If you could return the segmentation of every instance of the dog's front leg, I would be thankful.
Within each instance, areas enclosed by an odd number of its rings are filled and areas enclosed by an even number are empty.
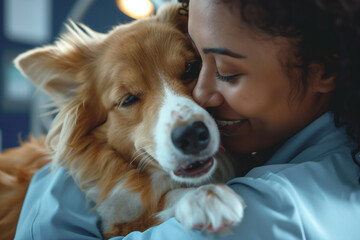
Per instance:
[[[172,190],[167,195],[165,209],[157,215],[162,221],[174,217],[186,228],[199,228],[211,231],[219,231],[228,226],[231,226],[239,223],[242,219],[245,205],[241,197],[226,185],[222,184],[209,184],[195,188],[188,188]]]

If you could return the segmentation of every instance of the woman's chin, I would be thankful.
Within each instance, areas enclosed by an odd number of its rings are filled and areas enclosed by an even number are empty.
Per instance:
[[[243,139],[236,136],[222,136],[222,143],[227,151],[229,151],[238,154],[248,154],[257,151],[259,146],[256,146],[256,144],[251,144],[251,142],[244,140]]]

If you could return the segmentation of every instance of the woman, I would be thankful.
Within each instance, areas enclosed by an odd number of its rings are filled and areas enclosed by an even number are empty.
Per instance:
[[[247,205],[243,222],[231,228],[232,234],[213,233],[211,237],[201,231],[196,230],[185,232],[176,220],[172,219],[143,233],[133,232],[124,238],[120,237],[112,238],[129,240],[136,239],[176,240],[193,239],[359,239],[360,205],[359,161],[360,125],[360,71],[360,33],[359,16],[360,2],[335,0],[330,1],[312,0],[243,0],[237,1],[215,0],[190,0],[189,5],[189,34],[202,60],[202,64],[198,81],[193,92],[196,101],[211,112],[219,125],[224,146],[238,158],[240,177],[228,182],[229,186],[244,198]],[[84,223],[83,228],[67,229],[79,235],[72,235],[62,231],[59,236],[70,236],[74,239],[90,239],[99,237],[96,216],[87,214],[88,209],[79,205],[62,214],[65,223],[70,218]],[[74,191],[74,196],[82,194]]]
[[[189,34],[202,60],[200,74],[193,95],[197,102],[210,111],[218,123],[224,144],[228,150],[239,156],[239,168],[245,176],[231,180],[228,184],[244,198],[247,205],[243,222],[232,229],[233,234],[224,236],[214,234],[216,239],[359,239],[358,224],[360,220],[360,171],[357,165],[360,136],[360,108],[356,106],[360,101],[360,17],[359,13],[360,1],[351,1],[281,0],[234,1],[218,0],[189,0]],[[144,233],[132,233],[123,239],[207,239],[206,234],[194,231],[187,236],[176,221],[169,221]],[[246,162],[241,161],[241,154],[253,153],[255,160]],[[263,165],[248,172],[253,162]]]

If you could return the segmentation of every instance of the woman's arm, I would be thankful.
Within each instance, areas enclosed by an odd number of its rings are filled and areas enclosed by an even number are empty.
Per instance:
[[[26,196],[19,219],[15,237],[16,240],[28,240],[67,239],[71,240],[80,239],[85,240],[102,239],[99,227],[99,219],[96,213],[92,208],[94,204],[86,200],[84,195],[66,171],[62,169],[58,169],[50,174],[50,166],[47,165],[34,175]]]
[[[158,226],[151,228],[144,232],[133,232],[125,237],[120,237],[112,238],[112,240],[182,240],[186,239],[191,240],[203,240],[207,239],[218,240],[235,240],[244,239],[248,240],[257,239],[279,239],[296,240],[305,238],[300,219],[291,199],[292,199],[279,183],[269,179],[239,178],[231,181],[229,185],[235,191],[242,196],[245,201],[247,206],[245,210],[243,222],[226,232],[214,233],[209,233],[196,230],[185,231],[176,219],[173,218]]]
[[[125,237],[116,237],[111,240],[182,240],[186,239],[193,240],[218,239],[231,240],[245,239],[249,240],[254,239],[300,239],[304,236],[299,218],[290,197],[279,183],[267,179],[246,177],[232,180],[229,185],[235,192],[242,196],[247,206],[245,210],[243,222],[232,228],[230,232],[223,232],[210,234],[199,230],[185,230],[177,220],[173,218],[156,227],[151,228],[144,232],[133,232]],[[35,175],[29,188],[19,220],[15,240],[34,239],[38,240],[47,239],[101,239],[100,224],[99,217],[93,208],[94,204],[86,200],[84,195],[73,180],[64,169],[58,169],[50,174],[50,167],[46,166]]]

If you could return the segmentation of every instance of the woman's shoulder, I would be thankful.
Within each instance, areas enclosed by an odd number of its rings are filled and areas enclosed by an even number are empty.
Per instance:
[[[358,230],[356,224],[360,219],[360,185],[358,181],[360,174],[359,169],[353,161],[349,152],[345,151],[333,151],[304,162],[267,165],[252,170],[244,177],[234,179],[227,184],[243,197],[247,207],[244,218],[244,223],[249,222],[249,226],[255,223],[258,217],[258,224],[266,225],[266,221],[272,221],[280,233],[296,236],[300,239],[341,239],[345,236],[349,239],[356,239]],[[269,232],[274,228],[268,228]]]
[[[325,190],[333,190],[334,186],[347,188],[349,185],[358,187],[359,183],[360,171],[352,157],[352,152],[355,147],[354,141],[347,136],[345,129],[336,127],[332,119],[332,114],[326,113],[310,124],[304,129],[296,134],[285,142],[263,166],[253,169],[247,174],[245,179],[248,178],[262,179],[268,181],[278,182],[284,187],[288,186],[307,189],[314,188]]]

